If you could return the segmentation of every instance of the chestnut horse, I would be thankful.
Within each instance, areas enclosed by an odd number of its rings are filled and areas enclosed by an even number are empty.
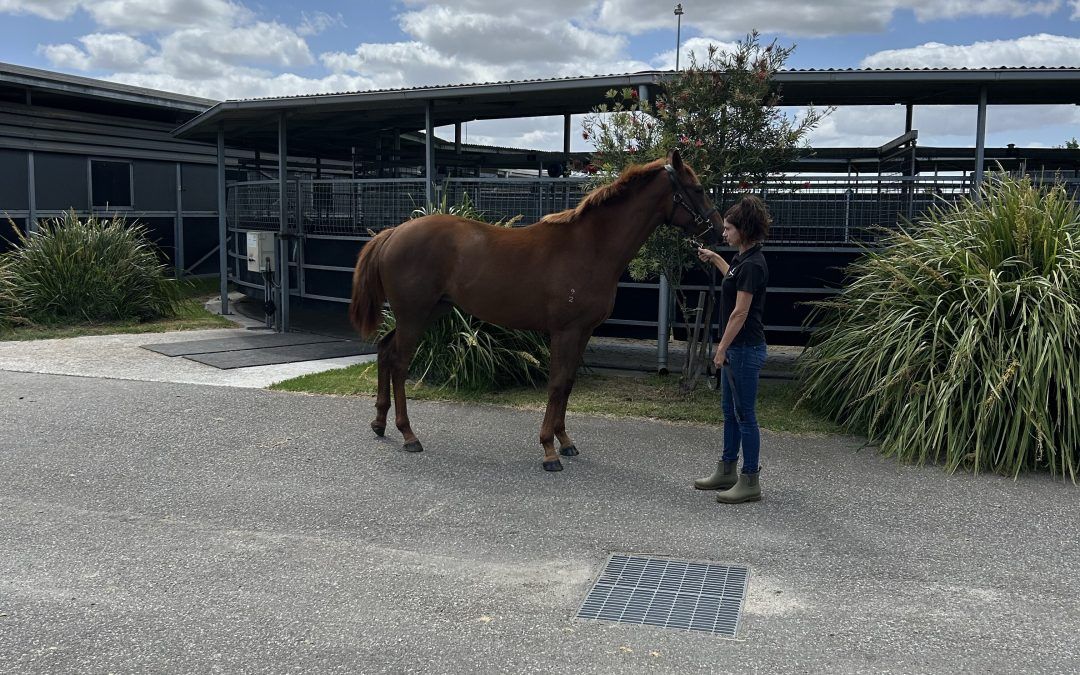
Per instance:
[[[692,169],[683,163],[676,149],[664,160],[628,168],[614,184],[591,191],[576,208],[547,216],[537,223],[517,228],[504,228],[448,215],[429,215],[380,232],[362,248],[355,269],[350,317],[361,335],[369,338],[381,324],[384,299],[396,316],[396,328],[378,342],[378,387],[375,419],[370,426],[379,437],[384,435],[392,385],[397,427],[403,435],[405,451],[420,452],[423,448],[411,428],[406,406],[405,380],[415,349],[428,324],[454,305],[484,321],[510,328],[544,331],[550,335],[550,367],[547,408],[540,430],[544,471],[563,469],[553,443],[557,436],[562,456],[579,454],[565,427],[566,404],[590,334],[612,312],[618,279],[650,234],[662,223],[670,223],[692,236],[722,223]]]

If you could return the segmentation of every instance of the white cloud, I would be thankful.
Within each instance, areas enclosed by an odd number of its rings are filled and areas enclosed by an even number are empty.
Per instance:
[[[91,34],[79,38],[83,48],[70,44],[50,45],[44,46],[40,49],[53,66],[84,71],[93,70],[111,70],[125,72],[139,69],[152,50],[149,46],[132,37],[122,34]]]
[[[285,96],[331,92],[366,90],[375,86],[372,81],[363,77],[335,74],[320,78],[307,78],[287,73],[277,75],[264,70],[240,68],[231,68],[215,76],[196,80],[161,72],[125,73],[110,76],[110,80],[127,84],[172,92],[221,100]]]
[[[1026,1],[1021,0],[923,0],[919,2],[904,3],[910,5],[919,21],[930,21],[940,19],[951,19],[972,16],[1003,16],[1014,18],[1030,15],[1049,16],[1061,7],[1061,0]]]
[[[248,19],[252,16],[249,10],[239,4],[225,0],[84,0],[80,3],[99,25],[109,28],[143,32],[175,29],[194,26],[229,26],[234,22]]]
[[[1073,20],[1080,20],[1080,0],[1071,0],[1070,4],[1072,5],[1073,10],[1072,14],[1070,18]]]
[[[59,20],[69,17],[82,4],[83,0],[0,0],[0,13],[23,14],[30,14],[53,20]]]
[[[902,134],[904,129],[906,111],[904,105],[890,106],[855,106],[838,108],[808,135],[808,139],[812,147],[877,147]],[[1075,128],[1080,122],[1080,108],[1069,105],[1023,106],[1003,106],[987,106],[987,145],[1014,143],[1021,147],[1033,145],[1046,128],[1058,127]],[[913,128],[919,132],[918,144],[926,146],[951,146],[972,147],[975,143],[977,108],[972,106],[915,106],[913,110]]]
[[[735,49],[737,44],[733,42],[727,42],[716,39],[701,37],[694,37],[682,42],[680,48],[679,67],[685,69],[691,62],[691,55],[698,64],[708,63],[708,51],[711,44],[722,51],[730,51]],[[659,70],[675,70],[675,48],[656,55],[652,61],[652,67]]]
[[[235,21],[250,19],[254,15],[241,4],[227,0],[0,0],[0,13],[32,14],[53,20],[67,19],[78,9],[83,9],[103,28],[127,30],[135,33],[159,30],[165,30],[197,25],[228,25]]]
[[[158,57],[146,65],[150,69],[191,79],[199,79],[216,76],[229,67],[272,66],[282,68],[296,68],[311,65],[314,59],[305,40],[290,28],[277,23],[259,22],[248,26],[228,28],[206,27],[190,28],[173,32],[160,40],[161,49]]]
[[[301,22],[296,30],[298,35],[306,37],[317,35],[335,26],[345,27],[345,23],[341,14],[331,15],[322,11],[317,11],[310,14],[306,12],[301,13]]]
[[[816,37],[885,30],[897,10],[913,10],[920,22],[940,18],[960,18],[972,16],[997,16],[1018,17],[1032,14],[1047,15],[1060,7],[1060,0],[1037,1],[1015,0],[885,0],[871,3],[864,0],[805,0],[795,3],[778,0],[762,0],[758,2],[725,3],[722,9],[686,2],[681,22],[684,31],[691,29],[728,39],[739,37],[755,29],[765,33],[781,33],[794,37]],[[608,30],[638,34],[652,30],[672,30],[676,25],[672,2],[658,0],[603,0],[598,13],[598,22]]]
[[[625,50],[627,43],[625,37],[583,29],[550,12],[543,21],[518,12],[508,15],[494,14],[490,10],[471,12],[434,5],[420,11],[406,13],[401,18],[401,28],[416,39],[449,56],[463,56],[483,62],[498,63],[507,61],[546,64],[580,60],[606,60],[616,57]]]
[[[1015,66],[1080,66],[1080,38],[1076,38],[1045,34],[1039,34],[1015,39],[978,42],[968,45],[947,45],[939,43],[927,43],[913,48],[890,50],[875,53],[864,58],[860,65],[867,68],[906,67],[916,68],[961,67],[973,68]]]

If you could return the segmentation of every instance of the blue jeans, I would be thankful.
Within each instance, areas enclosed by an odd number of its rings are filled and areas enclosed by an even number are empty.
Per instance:
[[[721,375],[724,421],[724,445],[722,459],[726,462],[738,461],[740,446],[743,458],[742,474],[756,474],[759,469],[760,434],[756,416],[756,399],[760,372],[766,360],[767,346],[763,344],[732,346],[727,349],[727,362]]]

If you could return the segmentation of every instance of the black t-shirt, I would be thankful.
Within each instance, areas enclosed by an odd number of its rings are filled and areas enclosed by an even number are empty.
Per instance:
[[[732,345],[757,345],[765,342],[764,328],[762,319],[766,300],[766,289],[769,277],[768,267],[761,250],[761,244],[757,244],[744,253],[736,254],[731,263],[730,268],[721,285],[720,320],[720,340],[723,335],[730,317],[736,305],[737,291],[753,292],[753,299],[744,325],[733,341]]]

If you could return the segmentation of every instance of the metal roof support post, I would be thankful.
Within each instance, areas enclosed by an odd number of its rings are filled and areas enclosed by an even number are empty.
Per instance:
[[[980,197],[980,191],[983,179],[984,170],[985,150],[986,113],[987,105],[987,87],[980,86],[977,122],[976,145],[976,162],[973,187],[973,196],[977,201]]]
[[[913,105],[909,103],[906,106],[905,133],[912,131],[913,119]]]
[[[228,258],[227,235],[226,202],[226,186],[224,126],[219,124],[217,135],[217,197],[218,219],[219,249],[219,269],[220,313],[224,315],[229,314],[228,291]]]
[[[433,101],[429,100],[426,104],[425,109],[425,167],[426,189],[426,197],[428,205],[434,205],[435,201],[434,190],[435,171],[434,160],[434,146],[433,142],[434,138],[433,117]]]
[[[173,257],[174,275],[178,278],[182,278],[185,271],[184,240],[182,167],[178,161],[175,165],[175,183],[176,199],[174,221],[174,253]]]
[[[288,222],[287,155],[287,131],[286,116],[283,111],[278,118],[278,168],[279,190],[279,230],[277,242],[279,288],[278,293],[279,299],[277,315],[278,330],[283,333],[289,331],[289,284],[290,272],[289,268],[288,241],[289,231]]]
[[[564,136],[563,143],[563,152],[564,156],[563,163],[563,178],[569,177],[571,162],[570,151],[571,117],[571,113],[564,113],[564,119],[563,132]],[[569,182],[563,181],[564,200],[563,209],[570,209],[570,186]]]
[[[671,298],[670,282],[662,272],[659,279],[658,295],[657,372],[661,374],[668,374],[668,340],[670,332]],[[641,83],[638,87],[638,99],[641,104],[650,104],[648,86]],[[676,13],[681,15],[681,5]]]
[[[36,200],[36,185],[34,151],[27,152],[28,172],[28,179],[27,183],[28,193],[28,217],[26,225],[26,233],[29,234],[38,231]]]

